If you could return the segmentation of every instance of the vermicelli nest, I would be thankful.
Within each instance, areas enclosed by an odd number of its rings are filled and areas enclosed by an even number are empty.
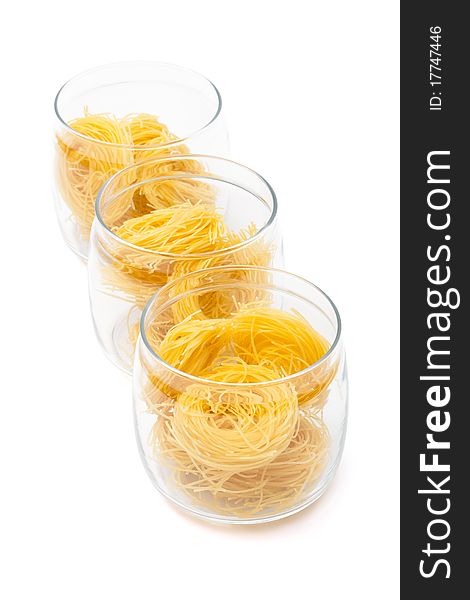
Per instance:
[[[178,261],[174,266],[172,278],[175,282],[169,293],[171,297],[182,296],[171,306],[174,322],[178,323],[189,317],[201,319],[228,317],[237,310],[239,306],[267,300],[270,293],[263,289],[262,284],[267,284],[269,277],[266,272],[241,268],[221,270],[218,275],[214,273],[212,277],[215,290],[189,294],[185,293],[198,288],[198,274],[179,280],[178,277],[199,270],[207,269],[214,266],[221,267],[228,267],[236,265],[253,266],[268,266],[272,260],[272,248],[259,240],[255,243],[226,255],[198,261]],[[230,282],[230,290],[225,290]],[[199,278],[203,282],[203,273]],[[250,234],[254,233],[249,229]]]
[[[188,154],[189,150],[184,144],[176,144],[178,137],[167,128],[156,116],[148,114],[133,114],[120,118],[110,114],[91,114],[85,107],[84,116],[68,122],[70,129],[57,135],[56,171],[60,193],[69,207],[78,226],[83,239],[88,240],[93,219],[95,201],[99,190],[110,177],[123,168],[153,158],[167,157]],[[147,185],[136,194],[134,205],[138,211],[142,203],[149,203],[156,208],[165,207],[181,201],[182,189],[186,200],[192,197],[199,202],[203,196],[208,201],[211,196],[211,191],[205,183],[196,181],[175,187],[174,181],[168,181],[160,186]],[[169,174],[188,170],[192,173],[204,172],[204,168],[195,159],[167,164],[162,172]],[[155,177],[155,167],[143,166],[129,174],[129,186],[136,179],[145,180],[150,175]],[[115,203],[115,218],[119,217],[128,205],[124,197],[121,204]]]
[[[233,470],[234,466],[239,471],[261,467],[268,464],[288,446],[297,426],[298,416],[298,408],[296,392],[285,386],[280,389],[266,387],[258,390],[228,389],[212,390],[205,385],[195,385],[189,387],[184,393],[180,394],[175,404],[172,426],[173,437],[199,464],[219,470]]]
[[[209,267],[237,265],[267,266],[272,262],[273,249],[269,243],[261,240],[249,240],[256,232],[256,228],[252,223],[245,229],[235,232],[228,227],[223,217],[211,202],[204,200],[195,204],[190,201],[164,208],[148,209],[146,214],[119,219],[119,224],[112,227],[112,231],[119,239],[97,236],[96,247],[101,265],[102,283],[107,293],[115,294],[142,310],[149,299],[159,287],[188,273]],[[229,316],[238,303],[251,300],[245,289],[241,288],[236,292],[229,295],[222,292],[211,292],[199,297],[185,298],[174,305],[175,321],[192,314],[200,309],[204,317]],[[136,343],[138,331],[136,326],[129,328],[129,338],[131,345]],[[173,294],[179,294],[185,291],[185,283],[174,287]],[[237,275],[238,281],[243,281],[243,271]]]
[[[257,365],[268,368],[272,375],[269,379],[278,379],[300,372],[320,360],[329,350],[330,344],[297,312],[291,313],[256,302],[242,306],[228,318],[200,319],[197,312],[171,327],[159,321],[152,323],[147,332],[147,339],[165,361],[180,370],[195,376],[213,379],[216,369],[224,363],[226,357],[236,357],[242,364]],[[325,361],[325,365],[320,365],[311,373],[306,373],[298,387],[299,404],[307,403],[322,406],[327,397],[322,393],[332,381],[336,373],[336,364]]]
[[[306,392],[302,375],[289,381],[282,378],[294,374],[320,360],[331,346],[300,314],[277,309],[258,303],[240,307],[228,317],[215,319],[187,317],[164,332],[156,322],[146,329],[147,341],[165,362],[188,375],[199,377],[194,383],[182,383],[182,376],[163,369],[157,371],[144,363],[140,389],[148,412],[156,417],[148,441],[151,457],[167,471],[167,485],[174,486],[176,493],[187,493],[196,505],[239,517],[248,517],[287,509],[302,501],[311,491],[323,473],[328,459],[329,436],[323,417],[323,409],[337,365],[329,363],[316,387]]]
[[[197,462],[176,439],[171,428],[171,420],[160,418],[155,422],[149,441],[154,450],[156,460],[160,462],[168,469],[167,484],[177,492],[182,491],[189,495],[196,505],[223,514],[240,517],[252,517],[260,514],[265,515],[286,510],[294,506],[307,495],[323,473],[328,457],[329,436],[326,426],[320,418],[300,416],[295,433],[286,449],[264,467],[244,470],[235,466],[231,469],[216,469]]]
[[[229,229],[220,213],[213,207],[205,203],[193,204],[188,203],[165,208],[154,209],[141,216],[129,218],[119,225],[112,228],[113,232],[122,240],[133,246],[121,244],[112,239],[106,242],[99,242],[102,255],[104,284],[111,290],[120,292],[142,309],[147,301],[157,288],[187,273],[210,267],[243,264],[255,266],[267,266],[271,263],[273,248],[260,240],[247,245],[242,244],[255,234],[256,228],[252,223],[246,229],[235,232]],[[179,310],[191,315],[194,311],[192,306],[184,308],[182,303]],[[212,316],[211,311],[206,302],[206,311]],[[197,257],[204,254],[211,255],[206,257]],[[182,288],[174,293],[183,292]]]

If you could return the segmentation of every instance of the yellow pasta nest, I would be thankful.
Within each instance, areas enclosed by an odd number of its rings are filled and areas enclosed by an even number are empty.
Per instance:
[[[135,245],[153,251],[176,254],[183,256],[187,254],[210,252],[219,247],[224,241],[225,228],[222,217],[212,209],[200,204],[195,206],[182,204],[176,207],[156,209],[144,215],[126,220],[121,226],[113,229],[118,237]]]
[[[188,148],[183,144],[175,144],[178,138],[156,116],[147,114],[134,114],[119,118],[111,114],[92,114],[85,109],[84,116],[68,122],[72,131],[64,131],[57,136],[57,150],[56,169],[59,188],[62,196],[73,214],[83,239],[88,240],[94,216],[94,205],[99,190],[109,178],[123,168],[152,158],[169,157],[189,153]],[[159,185],[147,184],[135,194],[134,207],[137,211],[149,203],[155,208],[168,206],[189,198],[210,200],[211,190],[206,183],[195,181],[178,185],[173,181],[166,181]],[[161,173],[167,174],[188,170],[192,173],[204,173],[204,168],[194,159],[166,164]],[[144,165],[130,172],[127,184],[131,184],[136,180],[144,180],[156,176],[155,165]],[[109,216],[114,221],[125,212],[128,202],[124,197],[121,203],[114,203],[114,214]]]
[[[297,425],[298,415],[297,395],[288,385],[247,390],[226,388],[211,389],[206,385],[195,384],[179,395],[175,405],[173,418],[171,424],[173,435],[180,445],[197,463],[222,471],[237,472],[263,466],[269,463],[288,446]]]
[[[255,302],[255,306],[248,305],[240,308],[228,318],[208,319],[200,320],[197,313],[169,328],[167,322],[162,328],[158,322],[154,323],[147,332],[148,341],[165,361],[180,370],[189,374],[209,379],[216,377],[218,361],[224,363],[225,357],[235,357],[243,364],[258,365],[268,368],[271,374],[268,380],[279,379],[302,371],[320,360],[329,350],[330,344],[297,312],[290,313]],[[306,373],[299,385],[298,393],[300,404],[314,401],[320,407],[327,398],[322,393],[330,384],[336,373],[336,365],[326,361],[324,365],[320,365],[310,373]]]
[[[328,456],[328,432],[321,415],[328,392],[327,387],[335,376],[336,365],[331,363],[314,389],[305,390],[304,375],[291,380],[282,380],[283,376],[293,375],[321,359],[329,349],[329,343],[298,313],[291,313],[259,304],[242,307],[229,317],[216,319],[190,317],[162,332],[158,325],[146,329],[147,340],[163,360],[180,371],[199,378],[195,383],[185,384],[180,375],[166,371],[164,377],[144,363],[145,382],[142,391],[148,411],[156,417],[148,442],[156,460],[166,466],[170,475],[167,483],[185,491],[198,505],[236,516],[245,517],[287,509],[304,499],[324,471]],[[306,373],[305,382],[311,383]]]
[[[175,282],[170,292],[170,297],[183,296],[171,305],[175,324],[188,317],[201,319],[206,318],[219,318],[228,317],[238,310],[239,306],[265,301],[269,298],[269,293],[261,286],[268,283],[269,276],[266,272],[240,268],[230,270],[235,265],[267,267],[272,263],[274,249],[267,243],[261,240],[255,240],[243,246],[245,239],[254,235],[256,231],[255,226],[250,226],[247,231],[240,234],[229,233],[227,237],[232,248],[237,244],[241,246],[237,249],[233,249],[230,253],[220,254],[207,259],[178,261],[174,266],[171,280]],[[204,274],[197,275],[179,280],[180,276],[214,267],[229,267],[212,275],[215,287],[214,291],[186,294],[198,287],[198,280],[204,281]]]
[[[306,369],[321,359],[327,352],[330,346],[326,339],[311,327],[309,323],[296,310],[291,313],[266,306],[261,310],[255,307],[239,311],[234,317],[233,336],[234,352],[241,358],[249,363],[269,364],[279,377],[288,376]],[[326,399],[320,394],[331,383],[337,371],[329,363],[324,366],[321,365],[311,373],[307,374],[299,386],[298,392],[301,405],[314,400],[318,405]]]
[[[188,204],[152,210],[146,214],[128,219],[118,226],[113,228],[113,232],[121,239],[133,246],[127,246],[112,239],[100,245],[103,279],[103,283],[110,291],[119,293],[142,309],[153,293],[160,287],[186,273],[209,267],[236,264],[270,264],[273,250],[259,240],[249,248],[243,247],[243,243],[251,237],[256,229],[251,225],[245,230],[234,232],[229,230],[222,217],[213,207],[205,203]],[[194,307],[194,300],[183,300],[175,306],[175,320],[193,313],[200,308],[209,316],[213,316],[219,312],[224,298],[217,294],[209,294],[200,299],[200,304]],[[175,287],[174,294],[185,291],[184,283],[179,287]],[[229,298],[230,310],[225,309],[223,314],[230,314],[234,307]],[[212,255],[202,258],[197,255]]]
[[[265,466],[252,469],[227,471],[206,466],[195,461],[192,455],[185,450],[174,436],[171,426],[171,420],[159,418],[155,423],[149,441],[155,452],[156,459],[166,464],[170,472],[167,484],[187,493],[196,505],[218,513],[241,518],[252,518],[260,515],[264,516],[292,508],[307,496],[323,473],[328,457],[329,438],[327,429],[322,420],[317,417],[300,416],[295,433],[286,449]]]
[[[130,128],[112,115],[91,115],[85,111],[85,116],[71,121],[69,125],[75,131],[85,137],[77,136],[70,132],[66,132],[57,138],[57,156],[56,169],[59,188],[62,196],[73,213],[83,238],[88,239],[94,215],[94,205],[98,191],[108,178],[121,169],[133,162],[133,156],[132,151],[129,147],[132,143]]]

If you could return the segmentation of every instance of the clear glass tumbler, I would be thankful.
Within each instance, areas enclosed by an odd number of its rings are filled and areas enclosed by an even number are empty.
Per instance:
[[[100,188],[110,176],[126,166],[154,157],[193,153],[217,154],[223,156],[228,155],[228,137],[221,115],[221,97],[215,86],[203,76],[185,68],[158,62],[125,62],[102,66],[83,73],[68,81],[59,91],[55,100],[55,139],[54,190],[57,216],[65,241],[74,252],[86,260],[96,197]]]
[[[340,317],[334,304],[319,288],[302,278],[287,272],[270,268],[241,266],[213,268],[186,275],[165,285],[149,301],[142,316],[134,366],[134,402],[136,433],[142,460],[153,483],[162,494],[184,509],[202,518],[227,523],[251,524],[283,518],[303,509],[320,497],[334,476],[342,454],[346,430],[348,397],[346,364],[341,335]]]
[[[282,266],[282,245],[277,220],[277,201],[274,191],[264,178],[247,167],[223,158],[198,155],[191,155],[149,160],[123,169],[108,180],[99,193],[96,204],[96,217],[92,229],[88,267],[91,310],[98,339],[111,361],[126,372],[132,372],[135,344],[137,340],[141,313],[147,301],[160,287],[183,274],[210,267],[237,265]],[[158,213],[162,218],[158,244],[151,248],[136,244],[124,237],[123,231],[129,232],[129,222],[136,229],[134,214],[140,215],[136,221]],[[183,214],[203,213],[199,220],[174,223],[172,215]],[[220,248],[214,241],[214,221],[227,232]],[[166,218],[170,224],[165,230]]]

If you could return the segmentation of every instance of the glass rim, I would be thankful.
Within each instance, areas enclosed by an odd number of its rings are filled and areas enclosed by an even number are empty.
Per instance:
[[[222,157],[198,154],[187,154],[168,157],[152,158],[126,167],[117,172],[106,181],[98,192],[95,204],[95,222],[99,223],[112,238],[121,244],[135,251],[165,258],[180,259],[185,258],[190,259],[207,258],[232,253],[253,243],[269,228],[274,224],[277,214],[278,204],[276,195],[272,187],[266,179],[251,168],[231,160]],[[159,163],[192,160],[205,160],[215,160],[236,166],[256,176],[261,182],[265,184],[272,200],[272,206],[268,220],[249,238],[229,247],[209,252],[185,254],[178,253],[162,252],[142,247],[123,239],[113,232],[105,222],[101,213],[100,203],[106,190],[119,177],[124,173],[134,168],[139,168],[151,163]],[[122,193],[145,184],[160,181],[191,178],[206,179],[223,182],[237,186],[255,197],[259,198],[253,191],[227,180],[223,177],[211,176],[202,174],[188,173],[181,171],[156,177],[133,184],[120,191]]]
[[[249,387],[263,387],[287,383],[308,374],[328,360],[340,346],[342,330],[342,324],[339,312],[334,302],[320,287],[303,277],[286,270],[272,267],[263,267],[248,265],[234,265],[232,266],[222,266],[199,270],[182,276],[166,284],[156,291],[147,302],[141,316],[139,328],[140,336],[146,348],[162,367],[178,376],[200,384],[209,384],[216,387],[244,388]],[[222,271],[238,270],[265,271],[272,273],[280,273],[305,284],[319,292],[332,308],[337,321],[335,337],[330,347],[324,355],[311,365],[295,373],[280,378],[258,382],[245,382],[237,383],[216,381],[190,374],[175,367],[164,360],[152,347],[145,333],[145,321],[152,306],[159,296],[169,287],[193,276]],[[189,290],[171,299],[171,304],[194,292],[196,290]]]
[[[222,106],[222,98],[220,92],[213,82],[197,71],[181,66],[175,64],[159,61],[118,61],[118,62],[103,64],[98,66],[81,72],[66,81],[59,89],[54,100],[54,111],[57,118],[66,129],[70,133],[84,140],[108,147],[120,148],[134,150],[146,150],[150,151],[165,148],[170,148],[181,144],[200,134],[205,130],[217,119],[221,112]],[[71,84],[82,77],[110,67],[127,66],[133,65],[143,65],[159,67],[167,67],[194,75],[207,83],[215,94],[217,103],[217,107],[215,112],[208,122],[203,125],[189,134],[172,141],[155,146],[148,146],[128,144],[119,144],[112,142],[103,141],[81,133],[74,129],[61,115],[59,109],[59,102],[63,91]]]

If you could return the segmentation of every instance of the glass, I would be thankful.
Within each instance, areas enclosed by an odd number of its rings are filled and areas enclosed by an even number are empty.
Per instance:
[[[144,466],[157,489],[180,507],[201,518],[227,523],[251,524],[283,518],[302,510],[321,496],[334,476],[341,458],[346,433],[348,392],[345,356],[342,343],[340,317],[332,301],[316,286],[300,277],[278,269],[240,266],[209,269],[186,275],[160,289],[148,303],[142,316],[134,366],[134,407],[137,440]],[[305,333],[311,326],[315,332],[314,340],[323,340],[323,349],[313,363],[304,362],[300,371],[293,365],[290,373],[269,382],[265,375],[269,366],[291,360],[307,347]],[[271,317],[271,326],[258,326],[251,310]],[[201,314],[189,321],[196,308],[210,306],[213,310],[210,316]],[[285,318],[298,324],[290,330],[276,326]],[[166,353],[174,343],[177,353],[170,362]],[[250,344],[258,349],[250,361],[247,357]],[[196,363],[204,376],[195,375]],[[208,338],[191,337],[197,331]],[[226,375],[219,377],[223,366]]]
[[[83,259],[87,259],[90,231],[94,215],[94,205],[98,191],[110,176],[126,166],[154,157],[193,153],[228,155],[228,139],[221,115],[221,97],[215,86],[200,74],[178,66],[155,62],[126,62],[102,66],[81,74],[70,80],[59,90],[55,100],[55,138],[54,191],[57,216],[63,236],[68,246]]]
[[[282,246],[277,221],[277,201],[271,186],[257,173],[246,167],[223,158],[198,155],[191,155],[150,160],[124,169],[112,177],[100,191],[96,204],[96,217],[92,229],[88,267],[91,310],[98,339],[111,361],[126,372],[131,373],[141,314],[146,303],[159,287],[183,274],[214,266],[243,264],[265,266],[282,266]],[[147,214],[157,205],[166,214],[166,207],[180,211],[182,202],[190,208],[208,206],[211,216],[216,212],[231,233],[227,235],[222,248],[212,250],[211,233],[205,229],[204,220],[194,225],[195,231],[184,242],[172,245],[165,239],[161,240],[170,251],[148,249],[120,237],[122,223],[136,212]],[[178,237],[174,227],[170,236]]]

